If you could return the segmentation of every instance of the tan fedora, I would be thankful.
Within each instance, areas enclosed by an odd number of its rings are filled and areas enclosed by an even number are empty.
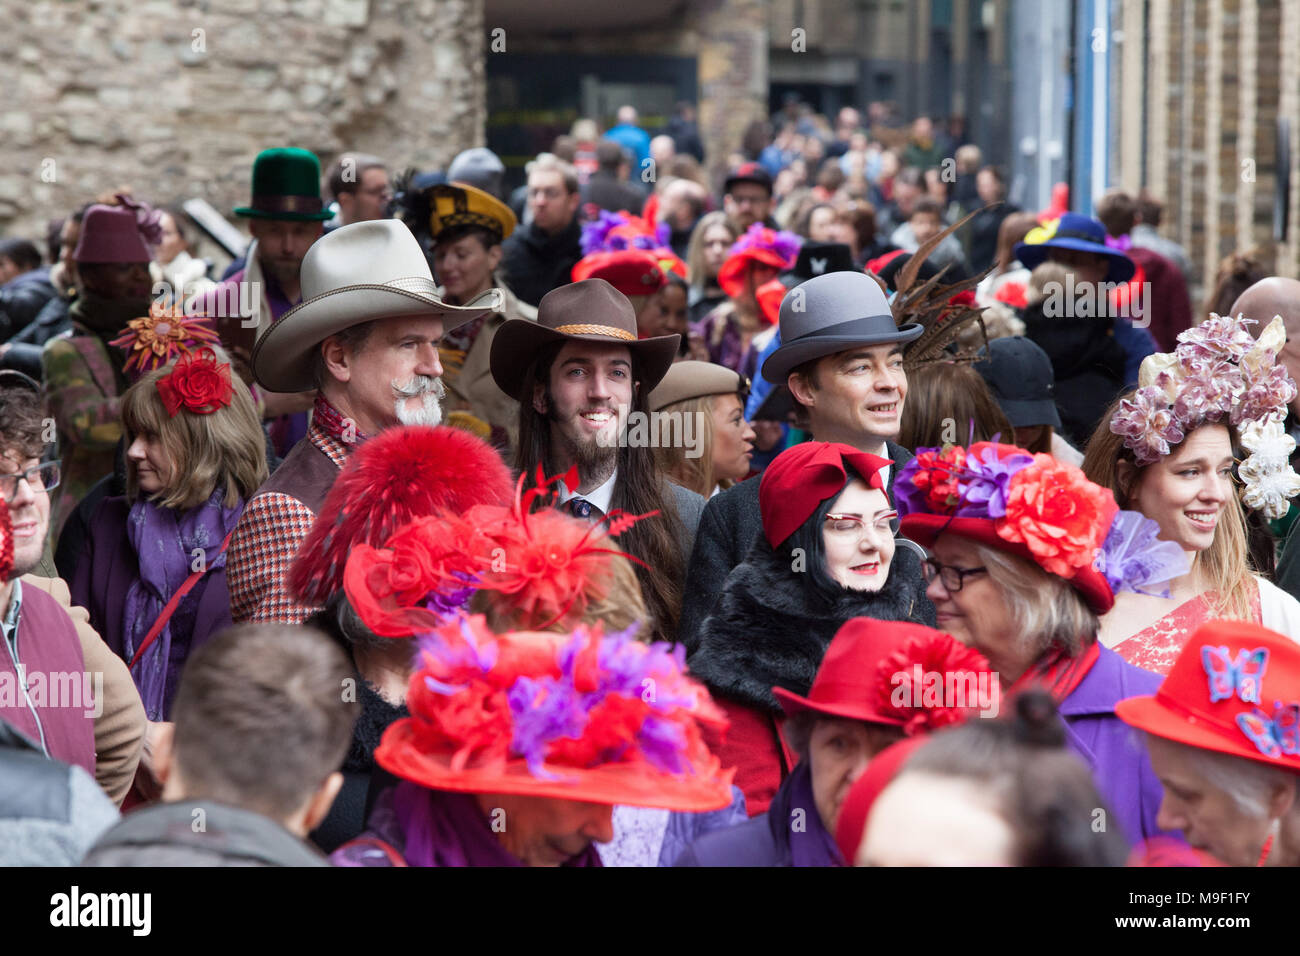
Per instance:
[[[425,254],[406,224],[396,220],[374,220],[343,226],[319,239],[304,257],[300,278],[304,301],[284,315],[260,336],[253,349],[251,365],[254,377],[263,387],[276,392],[299,392],[314,389],[313,362],[317,347],[328,337],[365,322],[385,318],[422,316],[444,318],[444,333],[503,307],[504,299],[501,289],[489,289],[462,307],[445,303],[439,296]]]
[[[628,298],[603,279],[595,278],[563,285],[547,293],[539,302],[536,322],[513,318],[500,326],[493,340],[489,368],[496,383],[507,395],[523,402],[520,393],[527,370],[542,348],[557,341],[575,340],[626,345],[636,360],[638,380],[645,392],[653,390],[671,366],[680,344],[678,334],[638,339],[635,310]]]
[[[683,361],[673,364],[659,384],[649,395],[648,404],[650,411],[658,411],[675,403],[706,396],[736,394],[749,385],[737,372],[724,366],[702,361]]]

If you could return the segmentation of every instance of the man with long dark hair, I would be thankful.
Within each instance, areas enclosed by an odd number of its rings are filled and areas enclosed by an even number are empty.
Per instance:
[[[698,495],[669,482],[656,468],[652,445],[657,429],[628,428],[628,423],[649,421],[647,396],[667,371],[680,343],[677,335],[637,339],[635,312],[628,298],[600,278],[558,287],[541,299],[536,322],[512,319],[501,326],[491,348],[491,370],[498,387],[520,402],[516,467],[529,487],[535,483],[539,466],[546,477],[561,475],[577,466],[577,488],[560,485],[560,506],[588,521],[619,510],[635,514],[658,512],[657,517],[639,522],[619,535],[618,544],[642,563],[635,566],[656,638],[675,641],[686,566],[704,500]]]

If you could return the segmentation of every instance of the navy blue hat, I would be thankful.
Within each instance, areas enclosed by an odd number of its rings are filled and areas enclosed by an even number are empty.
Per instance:
[[[1054,396],[1054,371],[1050,358],[1042,348],[1030,339],[1022,337],[1004,337],[988,341],[988,354],[974,366],[988,385],[999,405],[1014,428],[1025,428],[1048,424],[1058,430],[1062,427]]]
[[[1135,264],[1125,253],[1107,246],[1105,228],[1098,220],[1075,213],[1064,213],[1059,219],[1055,233],[1045,242],[1033,244],[1021,242],[1015,246],[1015,255],[1022,265],[1031,270],[1048,260],[1052,248],[1069,249],[1107,256],[1111,262],[1105,281],[1112,283],[1128,282],[1135,273]]]

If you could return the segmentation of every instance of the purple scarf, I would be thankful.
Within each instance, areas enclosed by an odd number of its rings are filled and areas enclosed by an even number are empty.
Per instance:
[[[123,655],[128,664],[166,604],[193,571],[201,548],[206,572],[224,566],[226,554],[217,550],[238,521],[244,506],[242,499],[232,508],[223,507],[224,489],[217,489],[205,504],[183,513],[143,498],[132,504],[127,521],[127,536],[138,557],[139,571],[126,596],[123,617]],[[132,672],[150,721],[163,721],[168,668],[171,652],[173,615]]]
[[[505,849],[491,829],[473,795],[441,791],[432,791],[403,780],[393,791],[393,806],[404,840],[404,854],[408,864],[415,867],[520,866],[525,865]],[[563,866],[602,866],[594,845],[564,862]]]
[[[796,867],[819,867],[844,866],[843,858],[833,837],[824,826],[815,805],[811,779],[810,763],[806,758],[794,770],[775,795],[767,812],[773,835],[777,841],[778,855],[781,842],[786,842],[789,848],[790,865]],[[795,818],[791,815],[795,809],[804,811],[799,818],[801,825],[797,830],[792,824]]]

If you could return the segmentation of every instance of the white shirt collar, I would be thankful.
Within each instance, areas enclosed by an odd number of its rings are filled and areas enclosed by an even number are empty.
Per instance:
[[[618,473],[616,469],[604,483],[589,493],[580,496],[605,514],[609,513],[611,509],[612,497]],[[580,497],[575,491],[571,491],[562,480],[559,484],[560,494],[558,503],[563,504],[575,497]]]

